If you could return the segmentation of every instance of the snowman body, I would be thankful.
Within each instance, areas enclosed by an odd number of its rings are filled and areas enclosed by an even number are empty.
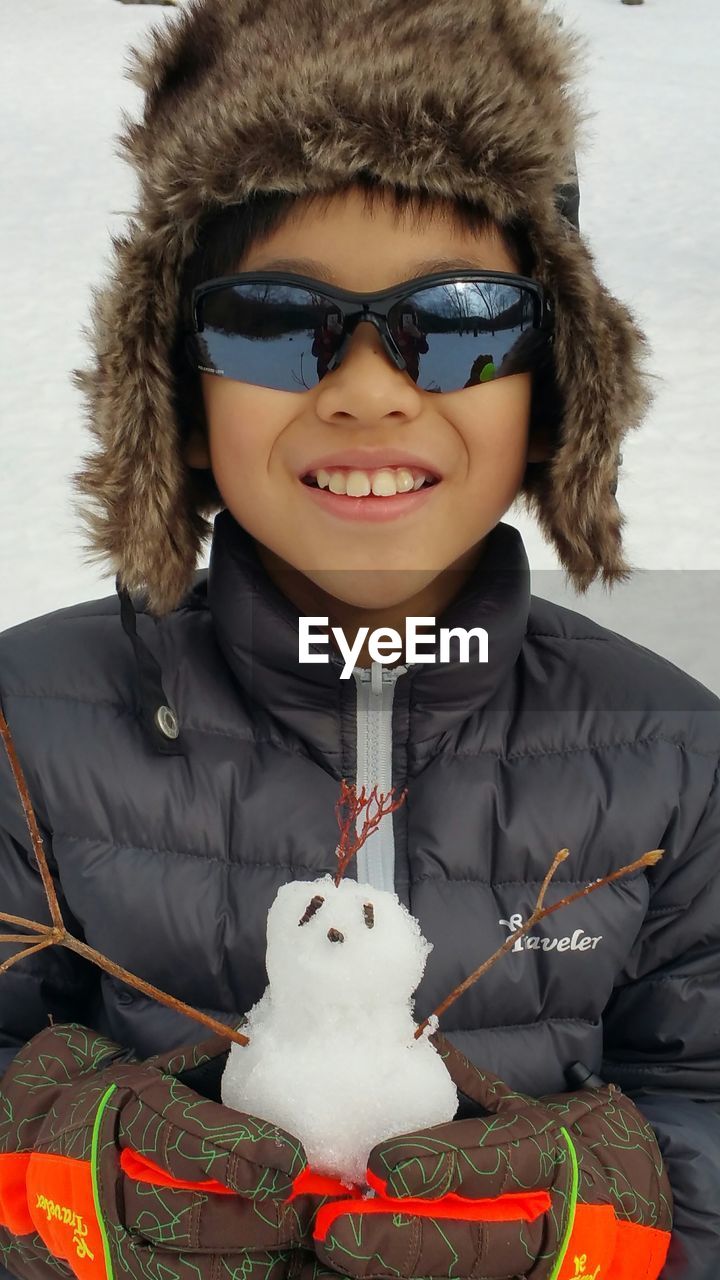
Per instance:
[[[264,995],[248,1014],[249,1046],[232,1045],[221,1084],[222,1103],[268,1120],[295,1134],[303,1142],[311,1168],[353,1183],[364,1183],[369,1152],[378,1141],[453,1119],[458,1105],[457,1091],[439,1055],[425,1036],[416,1040],[411,998],[422,976],[431,945],[422,936],[418,923],[393,894],[345,879],[336,886],[330,875],[314,882],[291,882],[280,889],[268,915],[266,967],[270,981]]]

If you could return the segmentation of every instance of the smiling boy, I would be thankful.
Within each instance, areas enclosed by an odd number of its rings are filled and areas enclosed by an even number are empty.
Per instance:
[[[403,630],[406,616],[439,617],[474,571],[486,537],[514,501],[529,462],[544,457],[539,439],[529,440],[532,375],[525,373],[430,397],[390,362],[375,326],[360,322],[334,376],[303,397],[201,372],[206,431],[196,427],[185,450],[192,467],[210,468],[225,505],[252,534],[266,572],[301,613],[327,615],[351,642],[359,625]],[[308,199],[269,237],[254,245],[236,266],[241,273],[279,269],[309,275],[352,292],[377,292],[414,277],[452,268],[518,273],[520,265],[512,249],[492,226],[480,232],[452,219],[452,206],[418,220],[374,202],[354,188],[330,199]],[[408,486],[408,475],[432,481],[406,497],[374,496],[392,476]],[[366,495],[324,502],[331,491]],[[311,488],[309,482],[324,470],[326,489]],[[366,646],[357,665],[371,665]],[[321,243],[322,261],[311,260]]]
[[[91,367],[77,373],[96,447],[76,476],[93,551],[117,571],[117,594],[15,627],[0,638],[0,697],[29,779],[67,921],[92,944],[151,983],[232,1022],[262,995],[266,913],[281,883],[320,876],[333,865],[339,780],[408,793],[359,853],[357,879],[397,892],[434,946],[415,1007],[421,1019],[530,913],[556,850],[571,849],[547,894],[558,898],[660,847],[663,860],[551,917],[451,1007],[442,1028],[468,1058],[534,1098],[552,1094],[570,1110],[578,1063],[624,1090],[631,1126],[613,1114],[575,1182],[595,1189],[624,1241],[604,1279],[706,1280],[720,1247],[720,701],[669,662],[578,614],[533,596],[523,539],[502,516],[522,497],[577,588],[626,577],[616,490],[619,445],[648,409],[642,335],[627,308],[605,289],[577,226],[571,183],[579,113],[573,96],[576,44],[537,0],[357,0],[347,7],[335,0],[196,0],[135,59],[134,77],[146,94],[143,120],[125,125],[124,144],[141,177],[138,212],[116,242],[113,275],[94,302]],[[53,1015],[92,1027],[141,1057],[198,1037],[196,1025],[96,974],[70,953],[51,948],[16,965],[0,979],[0,1032],[9,1062]],[[350,681],[341,679],[343,661],[298,663],[299,621],[324,615],[351,640],[360,627],[403,629],[408,616],[431,616],[441,626],[488,629],[488,662],[379,663],[365,646]],[[7,913],[38,920],[42,896],[8,769],[0,773],[0,902]],[[542,1238],[523,1238],[529,1275],[565,1280],[573,1266]],[[0,1222],[9,1269],[27,1280],[44,1275],[40,1251],[29,1264]],[[503,1274],[487,1233],[477,1237],[474,1274]],[[273,1254],[278,1276],[295,1275],[303,1259]],[[459,1127],[453,1147],[457,1167],[474,1167]],[[372,1273],[414,1275],[410,1254]],[[196,572],[198,553],[211,530],[209,571]],[[576,1249],[594,1273],[593,1250]]]

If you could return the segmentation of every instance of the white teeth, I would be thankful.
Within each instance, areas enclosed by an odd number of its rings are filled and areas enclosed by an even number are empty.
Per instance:
[[[346,484],[346,493],[350,496],[356,497],[367,496],[371,490],[371,486],[369,478],[366,473],[356,470],[351,472],[347,475]]]
[[[416,477],[409,468],[400,467],[395,469],[384,468],[371,473],[357,469],[347,471],[318,469],[315,479],[319,488],[328,488],[332,493],[358,497],[367,496],[371,493],[376,496],[389,496],[420,489],[430,477],[423,473],[418,473]]]
[[[400,486],[398,482],[402,473],[399,471],[395,474],[388,470],[380,470],[373,475],[372,480],[372,491],[375,496],[392,496],[397,493]],[[410,478],[410,484],[412,487],[412,477],[411,473],[406,473]]]

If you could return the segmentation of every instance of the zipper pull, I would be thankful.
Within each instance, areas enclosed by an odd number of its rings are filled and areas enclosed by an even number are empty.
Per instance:
[[[359,684],[370,683],[371,693],[378,697],[382,695],[383,685],[389,685],[394,683],[400,675],[404,674],[410,669],[406,666],[398,666],[394,668],[388,669],[381,663],[373,660],[370,668],[354,668],[353,672]]]

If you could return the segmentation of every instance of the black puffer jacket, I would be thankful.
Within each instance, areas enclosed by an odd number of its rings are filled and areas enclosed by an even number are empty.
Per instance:
[[[491,661],[380,668],[340,680],[341,661],[298,666],[298,613],[265,576],[248,537],[226,510],[216,518],[211,563],[181,607],[159,621],[110,597],[59,611],[7,631],[0,638],[0,694],[58,879],[66,921],[92,945],[159,987],[230,1022],[263,991],[265,915],[279,885],[290,878],[314,878],[333,867],[339,778],[409,789],[405,804],[372,835],[358,868],[363,878],[397,891],[434,945],[415,1009],[422,1016],[505,938],[514,915],[527,917],[555,851],[567,845],[572,856],[558,869],[548,902],[658,847],[666,851],[661,863],[554,914],[449,1010],[443,1028],[471,1058],[533,1095],[567,1089],[566,1066],[578,1059],[632,1095],[657,1129],[675,1195],[675,1229],[665,1276],[674,1280],[705,1280],[720,1250],[720,700],[662,658],[574,613],[531,596],[527,560],[519,533],[503,523],[494,530],[474,578],[437,624],[486,627]],[[57,947],[21,962],[0,979],[0,1067],[53,1016],[85,1022],[145,1054],[204,1035],[203,1028],[121,986]],[[32,919],[48,918],[19,802],[4,754],[0,764],[0,903],[3,910]],[[179,738],[164,737],[153,717],[163,703],[177,714]]]

